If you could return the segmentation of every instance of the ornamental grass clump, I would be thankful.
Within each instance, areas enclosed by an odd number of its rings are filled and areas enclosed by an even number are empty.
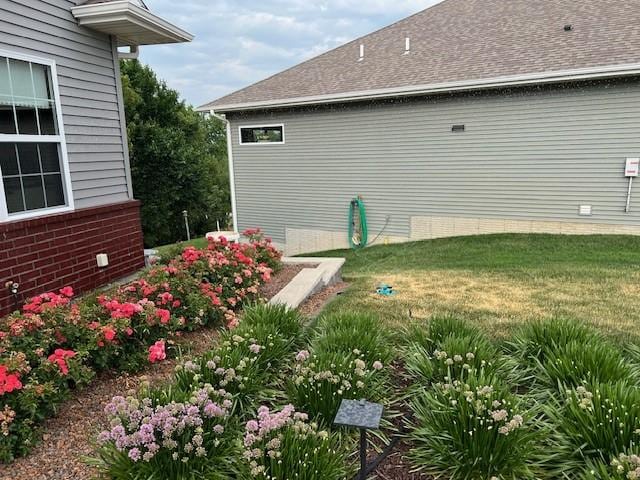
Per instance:
[[[572,341],[563,346],[557,346],[544,354],[543,360],[536,359],[534,368],[538,379],[549,388],[560,388],[561,390],[582,385],[626,380],[633,384],[638,382],[637,370],[624,357],[619,349],[602,339],[595,337],[583,342]]]
[[[416,344],[422,346],[431,355],[444,340],[451,336],[466,337],[473,339],[477,338],[486,339],[481,330],[466,320],[452,316],[433,317],[426,324],[422,323],[415,323],[409,326],[404,333],[404,343],[408,345]]]
[[[332,352],[350,355],[354,349],[359,350],[362,358],[368,362],[379,361],[387,364],[391,362],[394,356],[390,341],[390,334],[382,321],[375,315],[368,313],[343,312],[325,316],[320,319],[316,328],[316,334],[312,342],[312,347],[315,352]]]
[[[409,455],[412,462],[420,470],[435,476],[445,476],[452,479],[525,479],[534,478],[538,469],[536,463],[537,448],[541,437],[541,421],[536,413],[526,408],[521,398],[512,394],[508,388],[490,376],[470,374],[462,380],[435,384],[414,395],[410,403],[415,419],[410,438],[414,446]]]
[[[348,478],[349,470],[348,454],[340,444],[340,440],[337,434],[332,434],[325,430],[319,430],[317,423],[309,423],[307,414],[296,412],[292,405],[288,405],[278,412],[273,412],[265,406],[259,407],[257,418],[247,422],[243,441],[244,449],[243,459],[246,463],[247,477],[253,479],[276,480],[292,479],[307,480],[340,480]]]
[[[579,386],[562,393],[562,398],[545,406],[545,412],[557,433],[555,448],[561,456],[556,463],[560,465],[568,466],[581,471],[587,461],[601,461],[608,465],[621,455],[636,451],[640,445],[640,389],[623,382]]]
[[[324,425],[331,425],[334,419],[342,399],[365,399],[376,402],[384,399],[387,382],[387,376],[381,361],[368,362],[364,360],[364,355],[357,350],[347,354],[331,352],[310,352],[303,350],[296,355],[292,373],[286,388],[289,400],[299,409],[306,412],[314,419]]]
[[[178,403],[156,404],[149,398],[142,399],[115,397],[105,408],[110,427],[98,436],[98,457],[92,461],[102,474],[114,480],[137,478],[172,480],[204,478],[220,480],[230,478],[233,471],[232,458],[236,452],[233,432],[227,430],[229,411],[232,403],[229,395],[223,390],[218,390],[209,385],[193,392],[187,401]]]
[[[474,336],[463,336],[451,335],[438,342],[432,353],[428,352],[429,347],[416,343],[411,343],[405,350],[405,361],[407,372],[421,384],[435,382],[447,382],[462,378],[470,372],[495,372],[498,368],[498,350],[487,339],[480,335]]]

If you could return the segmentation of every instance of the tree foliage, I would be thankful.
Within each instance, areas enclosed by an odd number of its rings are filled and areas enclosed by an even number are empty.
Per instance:
[[[189,216],[190,230],[193,235],[200,235],[216,226],[216,220],[225,223],[229,210],[229,186],[226,153],[225,123],[215,118],[204,118],[179,98],[179,94],[165,85],[150,68],[135,60],[123,60],[121,64],[122,80],[129,144],[132,180],[135,197],[142,201],[142,223],[145,245],[152,246],[166,244],[185,239],[186,235],[182,211],[186,210]]]

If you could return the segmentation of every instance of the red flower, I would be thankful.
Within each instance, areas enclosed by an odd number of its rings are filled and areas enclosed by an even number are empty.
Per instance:
[[[76,355],[76,352],[70,350],[56,349],[53,354],[48,357],[49,361],[57,365],[62,375],[66,376],[69,372],[68,366],[65,359],[72,358]]]
[[[151,363],[155,363],[159,361],[162,361],[166,359],[165,345],[164,341],[156,341],[153,345],[149,347],[149,354],[148,358]]]
[[[22,387],[22,383],[20,382],[18,374],[11,374],[7,373],[7,367],[3,365],[0,365],[0,396],[6,393],[10,393],[16,390],[20,390]]]

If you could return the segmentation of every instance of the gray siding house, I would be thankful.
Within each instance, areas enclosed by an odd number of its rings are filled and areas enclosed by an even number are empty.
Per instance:
[[[14,307],[16,300],[69,285],[82,291],[124,276],[144,265],[139,209],[131,185],[124,110],[120,80],[118,47],[129,47],[128,56],[136,56],[137,46],[190,41],[191,35],[150,12],[141,0],[0,0],[0,215],[0,316]],[[109,265],[98,267],[96,259],[97,254],[107,254]],[[5,286],[17,285],[17,299]]]
[[[609,0],[446,0],[438,5],[206,105],[199,110],[227,117],[235,226],[239,229],[260,226],[291,254],[348,247],[348,211],[350,200],[360,194],[366,203],[370,236],[383,243],[485,233],[518,232],[583,234],[602,233],[640,234],[640,187],[631,187],[633,171],[625,171],[640,155],[640,2]]]

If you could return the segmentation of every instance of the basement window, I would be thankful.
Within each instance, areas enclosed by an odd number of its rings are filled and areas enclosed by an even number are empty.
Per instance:
[[[55,80],[55,65],[53,61],[35,59],[31,57],[9,54],[0,51],[0,178],[0,221],[26,218],[44,213],[54,213],[71,209],[70,191],[66,151],[61,125],[60,108]]]
[[[240,145],[249,144],[285,144],[284,133],[284,125],[279,124],[277,125],[243,126],[239,128]]]

